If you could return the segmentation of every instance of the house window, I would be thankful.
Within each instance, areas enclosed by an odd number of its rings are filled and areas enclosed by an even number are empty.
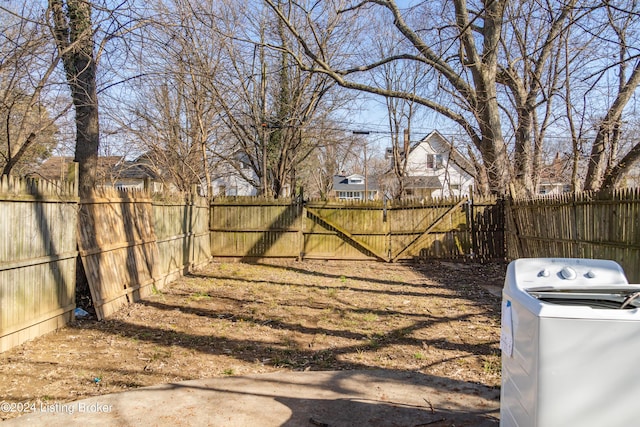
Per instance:
[[[356,191],[339,191],[338,194],[338,198],[342,200],[362,200],[363,196],[362,192]]]
[[[362,179],[358,178],[355,178],[351,180],[350,183],[355,184],[360,184],[362,183]]]
[[[442,167],[443,163],[443,156],[440,154],[428,154],[426,160],[426,167],[429,169],[438,169]]]

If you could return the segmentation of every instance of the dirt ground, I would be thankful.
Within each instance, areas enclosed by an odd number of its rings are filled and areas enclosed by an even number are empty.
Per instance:
[[[499,331],[500,325],[500,290],[504,280],[505,266],[500,264],[483,265],[436,262],[425,264],[388,264],[368,262],[282,261],[265,261],[257,264],[214,262],[204,269],[174,282],[147,299],[124,308],[109,320],[100,322],[90,318],[75,321],[72,325],[0,354],[0,401],[25,405],[59,403],[151,385],[195,379],[283,371],[373,369],[406,370],[498,388],[500,381]],[[20,412],[0,412],[0,420],[16,417]]]

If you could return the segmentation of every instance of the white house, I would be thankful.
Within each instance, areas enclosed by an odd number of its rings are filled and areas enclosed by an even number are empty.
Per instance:
[[[241,151],[237,151],[230,160],[217,163],[215,169],[212,174],[212,194],[215,196],[256,196],[259,190],[247,180],[243,176],[247,177],[255,182],[259,182],[259,179],[254,171],[250,166],[248,156]]]
[[[543,164],[541,168],[539,180],[536,190],[536,193],[543,195],[554,195],[569,192],[572,190],[571,181],[571,162],[572,160],[570,156],[561,156],[560,154],[556,154],[556,156],[550,164]]]
[[[378,187],[374,180],[370,178],[366,179],[363,175],[357,174],[353,174],[349,175],[335,175],[333,179],[333,191],[335,197],[341,200],[374,200],[378,198]]]
[[[408,155],[404,186],[406,195],[424,197],[443,197],[468,195],[473,191],[474,177],[474,169],[471,163],[459,153],[451,143],[437,131],[433,131],[420,141],[411,146]],[[387,156],[392,158],[390,149],[387,149]]]

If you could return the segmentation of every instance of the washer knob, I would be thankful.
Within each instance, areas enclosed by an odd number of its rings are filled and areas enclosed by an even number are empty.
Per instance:
[[[596,276],[595,272],[591,270],[590,270],[586,273],[586,277],[589,278],[595,278]]]
[[[550,271],[546,268],[545,268],[539,272],[538,276],[541,277],[549,277],[550,275]]]
[[[560,272],[560,274],[564,279],[568,280],[572,280],[576,279],[577,275],[576,271],[572,268],[565,265]]]

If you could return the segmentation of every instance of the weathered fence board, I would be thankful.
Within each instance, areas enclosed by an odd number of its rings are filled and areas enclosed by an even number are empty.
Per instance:
[[[33,338],[61,327],[72,319],[75,302],[76,237],[77,197],[74,184],[24,180],[2,176],[0,182],[0,235],[4,237],[0,241],[0,352]]]
[[[263,257],[300,257],[302,217],[302,205],[298,203],[293,203],[289,200],[239,199],[220,199],[212,202],[210,215],[211,247],[213,257],[240,257],[244,258]]]
[[[640,189],[627,189],[608,193],[593,193],[589,192],[531,199],[517,199],[510,202],[507,207],[508,257],[512,259],[524,257],[558,257],[599,258],[615,260],[621,264],[631,282],[640,282],[640,203]]]
[[[390,252],[394,261],[402,257],[441,258],[449,258],[464,257],[467,252],[459,238],[457,230],[467,230],[466,223],[467,217],[464,210],[459,208],[469,200],[463,198],[459,199],[446,199],[432,202],[426,207],[422,205],[391,208],[389,215],[392,219],[391,224],[391,243]],[[443,251],[447,250],[446,256]]]
[[[124,305],[150,294],[155,286],[160,285],[159,260],[158,248],[154,228],[152,202],[146,192],[122,191],[108,188],[96,189],[90,197],[83,198],[80,202],[79,229],[79,242],[80,253],[98,318],[103,319],[116,311]]]
[[[211,260],[210,232],[209,230],[210,220],[209,216],[210,212],[210,207],[209,200],[204,197],[193,197],[191,204],[191,232],[192,238],[190,263],[192,268],[202,267]]]
[[[209,212],[209,204],[206,198],[188,195],[180,197],[159,195],[160,200],[154,199],[153,206],[154,226],[159,254],[158,263],[159,274],[162,284],[170,282],[194,268],[207,263],[211,257],[208,216]]]
[[[505,259],[507,245],[505,231],[505,199],[489,196],[472,199],[467,211],[469,217],[467,221],[470,233],[471,241],[471,257],[475,260],[483,262],[498,259]]]

